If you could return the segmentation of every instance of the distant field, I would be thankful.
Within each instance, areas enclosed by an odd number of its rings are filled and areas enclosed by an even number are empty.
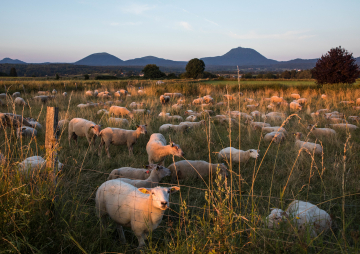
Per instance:
[[[293,81],[293,80],[286,81],[278,80],[268,81],[270,80],[263,81],[257,80],[253,80],[255,81],[240,81],[240,84],[247,85],[252,85],[250,84],[259,85],[271,85],[278,84],[291,86],[298,85],[304,85],[308,86],[315,85],[315,81],[314,80],[308,81],[310,80],[305,80],[301,81],[297,80]],[[217,81],[214,80],[210,81],[205,81],[202,83],[217,85],[238,85],[238,82],[236,81]]]

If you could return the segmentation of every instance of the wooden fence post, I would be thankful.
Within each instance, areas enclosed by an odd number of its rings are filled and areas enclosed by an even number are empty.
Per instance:
[[[57,153],[56,151],[58,147],[58,136],[59,132],[57,126],[58,128],[58,111],[59,113],[58,107],[47,107],[46,120],[46,134],[45,138],[46,160],[46,168],[50,168],[54,170],[54,182],[56,185],[56,177],[58,165],[57,160]]]

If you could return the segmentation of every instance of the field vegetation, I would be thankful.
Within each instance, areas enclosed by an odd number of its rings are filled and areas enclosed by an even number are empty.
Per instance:
[[[209,106],[215,113],[227,115],[226,111],[233,110],[250,113],[243,98],[254,98],[259,104],[258,110],[266,114],[268,103],[261,99],[277,95],[291,102],[290,93],[298,93],[309,101],[300,112],[292,112],[287,108],[275,109],[288,115],[285,121],[269,122],[273,126],[283,126],[288,132],[286,140],[279,144],[264,142],[262,131],[254,130],[241,119],[236,119],[236,123],[218,123],[205,114],[200,118],[206,121],[206,126],[183,133],[171,132],[164,134],[167,142],[173,141],[181,147],[185,154],[184,158],[168,156],[164,166],[168,166],[175,160],[203,160],[215,163],[220,162],[216,153],[222,149],[231,146],[242,150],[260,149],[260,158],[241,164],[225,161],[230,174],[225,180],[213,175],[205,179],[192,179],[173,183],[170,177],[164,178],[160,186],[176,185],[182,187],[179,192],[171,196],[171,204],[160,225],[150,236],[147,243],[146,253],[324,253],[358,253],[360,236],[360,192],[359,175],[360,153],[360,129],[351,132],[338,130],[335,138],[317,138],[307,130],[308,123],[324,127],[328,122],[323,118],[313,119],[309,113],[325,108],[339,111],[347,116],[358,116],[360,111],[338,102],[353,100],[360,97],[359,82],[352,86],[334,86],[317,89],[314,81],[241,81],[240,87],[237,82],[223,81],[188,82],[173,81],[160,85],[145,81],[16,81],[6,80],[1,82],[0,93],[4,92],[5,84],[9,93],[19,91],[29,106],[22,107],[13,105],[12,98],[8,98],[7,105],[0,107],[0,112],[10,112],[37,119],[43,126],[36,138],[16,138],[16,129],[5,128],[0,131],[0,151],[7,159],[7,164],[0,166],[0,251],[7,253],[133,253],[139,243],[130,229],[124,233],[129,244],[121,245],[115,224],[109,218],[107,230],[100,234],[100,222],[95,213],[95,194],[97,189],[107,178],[111,170],[125,166],[141,167],[149,162],[145,148],[150,135],[158,132],[160,126],[168,121],[157,116],[161,111],[183,116],[186,109],[201,111],[201,106],[188,105],[198,96],[211,95],[216,102],[229,102],[226,106]],[[30,156],[44,156],[46,106],[59,107],[59,119],[85,118],[101,124],[103,129],[108,126],[132,129],[138,124],[147,124],[148,134],[140,137],[134,147],[134,156],[129,156],[127,146],[114,146],[110,147],[111,159],[107,158],[105,152],[100,156],[90,148],[86,139],[79,137],[77,147],[73,141],[69,147],[67,128],[62,131],[59,138],[58,160],[65,165],[55,180],[50,169],[47,175],[35,174],[31,179],[20,174],[17,169],[18,163]],[[323,233],[314,238],[300,236],[295,228],[286,223],[277,229],[268,229],[264,222],[273,207],[285,209],[292,200],[301,200],[313,203],[330,214],[333,222],[331,230]],[[109,101],[98,98],[85,97],[85,90],[107,90],[112,93],[120,89],[127,89],[132,96],[123,97],[120,105],[129,108],[130,102],[143,102],[151,114],[137,115],[133,120],[129,119],[129,126],[115,126],[108,121],[109,116],[96,112],[103,107],[77,108],[79,103]],[[295,149],[293,132],[302,132],[305,140],[315,142],[323,146],[323,154],[319,156]],[[159,96],[166,92],[180,92],[186,97],[186,105],[177,112],[171,105],[177,103],[174,99],[166,106],[160,105]],[[32,100],[39,90],[50,90],[58,90],[54,100],[44,104]],[[223,95],[240,92],[244,93],[239,101],[225,101]],[[144,94],[137,93],[138,87],[143,87]],[[328,95],[326,100],[319,98],[324,93]],[[96,149],[99,144],[99,137],[96,141]],[[61,95],[66,91],[68,96]]]

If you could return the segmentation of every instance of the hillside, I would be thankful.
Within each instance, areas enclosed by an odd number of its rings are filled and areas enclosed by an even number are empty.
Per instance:
[[[110,54],[104,52],[102,53],[95,53],[88,56],[74,63],[76,65],[80,65],[99,66],[118,66],[123,65],[123,63],[124,61]]]
[[[180,67],[185,68],[185,67],[187,63],[186,61],[176,61],[159,58],[152,56],[146,56],[146,57],[131,59],[123,62],[123,65],[126,66],[144,66],[148,64],[155,64],[159,66],[170,67]]]
[[[0,59],[0,64],[26,64],[26,63],[22,61],[17,59],[5,58],[1,60]]]

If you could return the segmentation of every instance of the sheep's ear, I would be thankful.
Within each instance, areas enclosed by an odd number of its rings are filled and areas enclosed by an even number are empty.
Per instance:
[[[176,186],[169,188],[170,189],[170,193],[174,193],[180,190],[180,187]]]
[[[170,146],[173,147],[174,145],[174,143],[172,142],[170,142]]]
[[[138,190],[143,193],[146,194],[150,194],[151,193],[150,190],[149,190],[145,188],[139,188]]]

